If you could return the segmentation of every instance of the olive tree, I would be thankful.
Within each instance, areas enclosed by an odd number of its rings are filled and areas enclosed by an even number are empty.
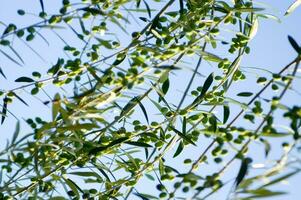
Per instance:
[[[18,69],[0,68],[1,79],[8,84],[1,86],[1,123],[10,127],[15,123],[15,130],[6,128],[11,138],[0,152],[1,180],[0,185],[1,199],[53,199],[207,199],[222,192],[221,199],[253,199],[283,194],[287,191],[277,191],[273,186],[299,172],[301,168],[298,153],[300,146],[301,107],[281,100],[294,91],[293,82],[296,78],[301,55],[301,47],[290,35],[287,40],[296,51],[296,57],[279,71],[267,72],[258,69],[255,74],[247,73],[241,64],[245,55],[250,53],[249,42],[255,37],[261,18],[274,18],[263,12],[264,8],[252,0],[217,1],[213,0],[64,0],[55,2],[39,0],[31,2],[39,13],[32,13],[13,4],[19,22],[1,21],[2,34],[0,44],[1,59],[13,66],[26,66],[31,72],[12,79],[7,73]],[[267,163],[262,169],[256,169],[254,151]],[[271,147],[281,148],[279,157],[270,158]],[[301,2],[297,1],[288,8],[286,15],[290,14]],[[14,106],[20,106],[31,113],[16,110]],[[253,145],[258,143],[262,148]],[[243,89],[246,85],[251,89]],[[27,66],[37,65],[45,67]]]

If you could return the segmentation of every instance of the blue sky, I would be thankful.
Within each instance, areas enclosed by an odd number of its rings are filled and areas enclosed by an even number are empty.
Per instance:
[[[265,13],[270,13],[280,18],[281,23],[272,20],[260,19],[259,29],[256,36],[251,43],[251,54],[244,58],[242,65],[246,67],[258,67],[277,72],[286,64],[290,62],[296,55],[294,51],[291,47],[287,39],[287,35],[292,35],[301,45],[301,29],[299,26],[301,18],[301,8],[298,8],[291,16],[284,17],[285,11],[293,1],[268,0],[260,2],[269,9]],[[0,57],[3,61],[0,65],[5,72],[9,80],[7,81],[0,78],[1,89],[4,88],[6,89],[15,87],[19,85],[14,82],[15,78],[24,75],[29,75],[33,70],[46,71],[48,66],[54,63],[57,57],[57,49],[62,47],[56,44],[51,44],[49,47],[39,39],[37,42],[32,42],[33,46],[39,47],[41,55],[46,59],[46,62],[42,61],[26,48],[21,49],[21,53],[25,60],[25,67],[16,66],[2,57]],[[13,1],[5,1],[0,8],[0,21],[15,21],[23,25],[28,24],[28,20],[37,20],[37,17],[28,16],[25,21],[16,14],[16,8],[21,8],[25,10],[29,10],[33,13],[38,13],[40,10],[39,1],[26,1],[20,2],[15,0]],[[38,99],[32,99],[27,93],[22,93],[28,103],[36,106],[32,107],[26,107],[18,102],[10,109],[18,116],[27,116],[27,114],[41,115],[50,120],[50,109],[41,104]],[[290,179],[290,185],[278,186],[290,192],[286,199],[298,199],[299,191],[299,182],[301,175],[298,175]],[[4,125],[0,127],[0,131],[5,134],[0,135],[1,142],[11,137],[16,121],[11,115],[6,121]],[[291,104],[296,104],[300,105],[301,96],[295,95],[286,97],[285,102]],[[45,1],[45,6],[48,10],[52,10],[57,6],[59,1]],[[242,85],[238,85],[239,89],[246,90],[253,89],[251,85],[246,84]],[[180,91],[185,81],[178,81]],[[22,126],[23,130],[30,130],[27,126]],[[275,156],[281,150],[274,149]],[[220,198],[222,194],[218,193],[217,198]],[[295,88],[298,89],[297,83],[294,83]],[[55,38],[50,35],[50,40]],[[21,48],[21,44],[15,44],[18,46]],[[71,35],[68,39],[73,40]],[[281,197],[272,199],[283,199]],[[2,142],[0,146],[5,145]],[[53,90],[49,87],[49,91]],[[48,50],[43,51],[44,48]],[[175,77],[175,80],[179,78]],[[218,53],[223,54],[223,52]]]

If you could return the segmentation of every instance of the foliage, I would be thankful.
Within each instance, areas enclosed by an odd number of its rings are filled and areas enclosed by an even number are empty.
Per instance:
[[[1,199],[160,199],[186,198],[205,199],[232,184],[229,198],[242,199],[251,199],[285,194],[285,191],[274,190],[272,186],[300,172],[300,160],[290,155],[299,149],[301,118],[301,106],[287,105],[282,100],[286,93],[294,91],[292,83],[296,75],[301,56],[301,46],[289,35],[289,42],[296,51],[296,58],[280,71],[266,75],[260,71],[253,91],[237,91],[231,88],[255,81],[241,65],[244,55],[250,52],[249,43],[256,34],[260,18],[271,18],[251,0],[220,1],[172,0],[167,1],[153,0],[89,0],[75,1],[63,0],[58,12],[54,14],[47,13],[46,1],[40,0],[39,21],[24,27],[11,23],[3,23],[0,52],[5,59],[16,65],[24,66],[26,62],[19,49],[28,48],[38,59],[45,60],[40,49],[30,46],[36,41],[50,45],[62,44],[63,48],[54,62],[45,72],[41,69],[14,79],[18,87],[1,90],[2,105],[1,124],[6,123],[7,118],[15,117],[17,121],[13,137],[0,153],[1,177],[0,187]],[[25,106],[34,107],[24,96],[27,91],[33,99],[40,99],[45,106],[51,106],[51,119],[38,116],[25,115],[23,120],[11,110],[15,104],[21,103]],[[259,143],[264,147],[265,167],[262,171],[255,170],[251,154],[253,143]],[[269,163],[269,155],[272,145],[272,137],[282,142],[283,154]],[[28,135],[20,126],[27,124],[32,128]],[[2,79],[10,78],[6,75],[7,68],[0,68]],[[30,14],[20,8],[17,12],[22,18]],[[213,67],[206,65],[205,74],[199,72],[205,61]],[[231,166],[239,166],[233,168],[229,177],[223,175]],[[296,8],[299,0],[288,9],[287,15]],[[179,87],[183,91],[181,97],[175,92]],[[184,89],[181,85],[186,79],[188,83]],[[16,44],[16,40],[20,41],[25,47]],[[237,97],[227,94],[235,92]],[[285,128],[279,128],[279,121]],[[150,193],[146,187],[153,188]]]

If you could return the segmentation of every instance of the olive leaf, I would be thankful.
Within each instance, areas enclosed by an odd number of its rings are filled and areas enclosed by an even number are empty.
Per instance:
[[[295,2],[291,4],[287,10],[286,10],[285,14],[286,16],[291,14],[295,9],[301,5],[301,0],[295,0]]]

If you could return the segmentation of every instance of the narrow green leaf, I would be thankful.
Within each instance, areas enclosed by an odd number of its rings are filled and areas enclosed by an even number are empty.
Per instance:
[[[181,68],[174,65],[159,65],[161,66],[157,66],[154,68],[169,70],[177,70],[181,69]]]
[[[209,41],[213,49],[216,49],[217,47],[217,43],[215,38],[211,35],[209,35]]]
[[[43,61],[46,63],[47,61],[41,56],[42,55],[37,52],[39,51],[37,51],[26,42],[22,40],[21,40],[24,44],[26,46],[35,54]]]
[[[274,15],[268,14],[257,14],[257,17],[263,17],[261,18],[271,19],[277,21],[279,23],[281,23],[281,19],[278,17]]]
[[[64,178],[65,182],[69,187],[75,194],[78,198],[80,197],[78,189],[79,190],[80,189],[76,184],[75,182],[68,178],[66,178],[68,179]]]
[[[2,38],[5,38],[3,36],[16,30],[16,26],[13,24],[9,24],[5,29],[3,33],[2,34]]]
[[[224,124],[228,121],[230,114],[230,110],[228,105],[224,105],[223,108],[223,124]]]
[[[292,135],[292,133],[284,133],[286,132],[281,133],[277,132],[279,133],[262,132],[261,135],[265,137],[276,137],[274,138],[281,137],[286,137]]]
[[[301,5],[301,0],[297,0],[292,4],[290,5],[285,14],[286,15],[288,15],[292,13],[297,7]]]
[[[163,82],[162,87],[162,91],[164,95],[166,95],[168,91],[170,84],[169,78],[168,78]]]
[[[246,175],[247,174],[250,162],[250,159],[249,158],[246,158],[242,159],[241,165],[237,176],[235,182],[235,183],[236,189],[242,181]]]
[[[86,33],[86,29],[83,21],[81,18],[78,18],[79,22],[82,32],[82,33]]]
[[[120,19],[118,18],[117,20],[116,18],[111,16],[110,19],[110,21],[119,27],[124,33],[128,34],[128,32],[126,28],[120,23]],[[124,19],[123,17],[122,19]]]
[[[53,25],[54,24],[50,25],[48,24],[44,24],[42,25],[35,25],[35,27],[36,27],[39,28],[37,27],[48,29],[52,29],[50,30],[57,29],[67,29],[67,28],[63,26]],[[62,39],[64,38],[59,38],[66,44],[68,43],[63,40]]]
[[[148,144],[143,142],[129,141],[128,142],[124,142],[127,144],[140,147],[146,147],[147,148],[152,147],[152,146]]]
[[[145,107],[141,104],[140,106],[139,102],[140,104],[140,96],[135,96],[137,97],[132,98],[123,108],[120,113],[120,117],[124,117],[127,113],[129,113],[138,103],[141,109],[142,109],[144,115],[147,120],[148,123],[148,118],[147,113]]]
[[[24,104],[27,106],[29,106],[21,97],[16,94],[17,93],[12,92],[13,95]]]
[[[136,0],[136,8],[139,8],[140,6],[141,0]]]
[[[108,49],[112,49],[113,47],[110,41],[108,40],[104,40],[97,37],[94,38],[103,46]]]
[[[219,8],[222,8],[224,12],[225,13],[229,13],[230,9],[231,10],[233,9],[228,5],[229,4],[223,1],[220,1],[219,4],[221,4]],[[217,6],[219,6],[218,3]]]
[[[255,177],[247,178],[246,178],[241,182],[237,188],[240,189],[248,188],[248,187],[256,181],[258,181],[256,180],[260,177],[256,176]]]
[[[264,198],[276,196],[281,195],[287,194],[286,192],[278,191],[272,191],[265,189],[259,189],[255,190],[248,190],[247,192],[254,194],[255,195],[245,197],[245,199],[253,199]]]
[[[139,19],[145,22],[149,22],[149,20],[147,18],[143,17],[139,17]]]
[[[17,51],[10,45],[9,47],[14,54],[18,57],[20,61],[24,64],[24,61]]]
[[[149,155],[148,148],[144,148],[145,154],[145,158],[148,159],[149,157]]]
[[[253,39],[257,33],[259,25],[259,21],[258,21],[257,17],[254,17],[252,26],[248,35],[250,39]]]
[[[230,103],[238,105],[243,109],[245,110],[249,108],[247,104],[246,103],[242,103],[236,100],[229,97],[225,97],[225,101],[226,100]]]
[[[212,53],[207,52],[203,51],[200,52],[200,53],[203,57],[205,60],[215,62],[222,62],[223,60],[222,58]]]
[[[1,123],[2,125],[6,117],[7,109],[8,98],[6,96],[3,100],[3,105],[2,112]]]
[[[182,138],[186,141],[195,146],[197,145],[189,138],[181,132],[173,127],[170,128]]]
[[[42,38],[43,41],[49,46],[50,45],[49,41],[41,34],[42,33],[36,32],[36,36],[37,35],[41,38]],[[17,57],[20,59],[20,56]]]
[[[55,197],[50,197],[50,199],[48,200],[65,200],[67,199],[62,196],[53,196]]]
[[[151,30],[155,28],[156,28],[159,23],[159,16],[158,16],[154,18],[152,22],[152,26],[151,24],[150,30]]]
[[[184,0],[179,0],[180,10],[179,11],[180,15],[183,15],[184,13]]]
[[[137,99],[139,106],[141,109],[143,113],[145,118],[146,118],[147,123],[149,124],[149,120],[147,112],[144,106],[139,99],[138,97]]]
[[[26,77],[20,77],[16,79],[15,82],[27,82],[28,83],[35,82],[32,78]]]
[[[184,147],[184,143],[181,141],[180,141],[176,151],[174,155],[173,156],[174,158],[178,156],[182,151]]]
[[[78,176],[87,177],[94,177],[98,180],[101,181],[103,180],[101,176],[97,173],[95,172],[90,171],[88,172],[70,172],[69,174]]]
[[[6,80],[7,78],[3,71],[1,67],[0,68],[0,73]]]
[[[151,18],[151,10],[149,6],[145,0],[143,0],[144,3],[146,7],[148,14],[149,18]]]
[[[159,33],[159,32],[154,29],[149,30],[151,31],[151,32],[157,39],[161,39],[162,37]]]
[[[45,12],[44,7],[44,5],[43,0],[39,0],[42,11],[43,12]]]
[[[126,56],[125,54],[119,54],[118,53],[117,58],[112,65],[116,66],[120,64],[125,60]]]
[[[19,134],[20,130],[20,123],[21,122],[17,121],[14,133],[12,139],[11,144],[13,145],[15,142]]]
[[[155,181],[155,179],[152,175],[148,174],[145,174],[145,176],[149,179],[153,181]]]
[[[164,131],[162,127],[159,128],[160,132],[160,138],[163,142],[165,140],[166,136],[166,131]]]
[[[186,134],[186,129],[187,123],[186,116],[184,116],[182,126],[182,132],[185,136]]]
[[[213,116],[209,118],[209,123],[211,124],[212,130],[214,133],[217,131],[217,119],[213,114]]]
[[[243,13],[246,12],[250,12],[251,13],[266,10],[263,8],[236,8],[231,11]]]
[[[129,139],[128,137],[123,137],[119,138],[109,143],[108,145],[99,147],[92,148],[89,152],[90,155],[94,155],[103,151],[111,147],[122,143]]]
[[[172,11],[170,12],[166,12],[165,14],[174,18],[175,17],[178,15],[178,11]]]
[[[164,168],[169,169],[177,174],[180,174],[179,171],[172,167],[167,165],[164,166],[166,167]]]
[[[238,93],[237,96],[245,97],[249,97],[253,95],[253,93],[249,92],[240,92],[242,93]]]
[[[83,129],[88,130],[90,130],[94,128],[98,128],[98,125],[97,124],[85,123],[83,124],[76,124],[62,127],[58,127],[57,130],[60,131],[74,131]]]
[[[52,75],[56,75],[59,71],[62,65],[62,60],[60,59],[58,59],[56,64],[51,67],[47,72],[48,74]]]
[[[108,175],[107,174],[101,167],[96,165],[97,168],[100,172],[107,180],[108,182],[112,182],[111,181]]]
[[[271,149],[271,147],[270,143],[266,140],[262,138],[260,138],[260,140],[264,145],[265,153],[265,157],[267,157],[268,156]]]
[[[163,115],[162,110],[162,106],[155,101],[151,99],[150,100]]]
[[[98,15],[105,15],[105,13],[99,9],[87,7],[85,8],[84,8],[81,10],[91,13],[93,16]]]
[[[159,172],[161,176],[164,174],[165,174],[164,165],[162,158],[160,158],[159,161]]]
[[[292,172],[288,173],[273,180],[267,183],[260,187],[264,187],[263,188],[268,186],[273,185],[284,180],[286,180],[292,176],[300,172],[300,169],[296,170]]]
[[[210,87],[213,81],[213,73],[211,73],[207,78],[204,83],[202,89],[202,90],[200,94],[194,101],[192,104],[194,106],[195,106],[202,101],[202,100],[206,94],[206,93]]]
[[[10,60],[16,64],[20,66],[23,66],[21,64],[9,55],[5,52],[0,49],[0,52]]]
[[[132,193],[143,200],[158,199],[156,196],[148,195],[150,194],[138,193]]]
[[[128,137],[122,137],[120,138],[119,138],[111,142],[106,146],[107,148],[110,147],[120,144],[129,139]]]
[[[204,179],[204,178],[192,172],[190,173],[178,174],[177,177],[182,177],[183,178],[184,177],[188,179],[189,180],[197,180]]]
[[[288,39],[291,45],[295,50],[299,55],[301,52],[301,48],[295,40],[289,35],[288,34]]]
[[[131,99],[123,108],[120,114],[121,118],[122,117],[124,116],[128,113],[137,105],[139,97],[135,97]]]

